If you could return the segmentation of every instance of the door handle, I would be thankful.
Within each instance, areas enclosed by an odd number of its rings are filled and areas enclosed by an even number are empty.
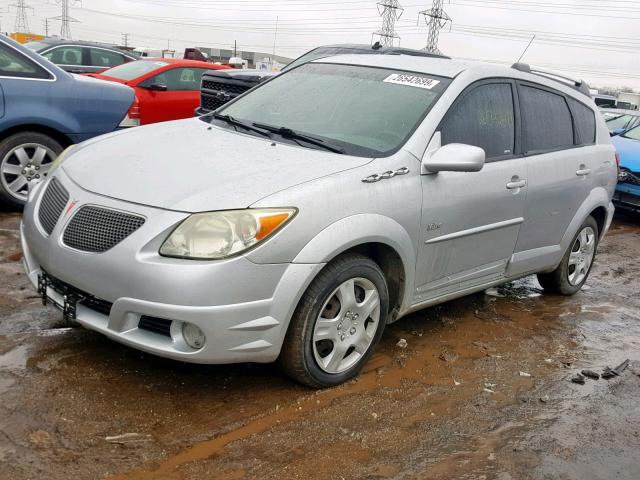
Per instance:
[[[586,176],[590,174],[591,174],[591,169],[587,168],[583,168],[584,166],[583,167],[582,165],[580,169],[576,171],[576,175],[579,176]]]
[[[518,189],[526,187],[527,183],[528,182],[524,179],[520,180],[512,179],[513,180],[506,184],[506,188],[510,190]]]

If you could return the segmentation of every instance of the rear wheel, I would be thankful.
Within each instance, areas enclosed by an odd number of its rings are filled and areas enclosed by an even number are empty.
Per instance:
[[[595,258],[599,235],[598,226],[594,218],[590,216],[581,227],[572,242],[571,246],[566,253],[558,267],[553,272],[537,275],[539,282],[546,292],[564,295],[572,295],[578,292],[586,282]]]
[[[11,136],[0,142],[0,200],[12,206],[20,208],[25,204],[31,187],[45,178],[55,158],[62,152],[63,148],[57,141],[46,135],[36,132],[22,132]]]
[[[326,266],[305,292],[292,319],[279,360],[281,366],[288,375],[300,383],[316,388],[338,385],[356,376],[368,359],[383,333],[386,322],[389,302],[387,285],[384,275],[378,265],[367,257],[349,254],[338,258]]]

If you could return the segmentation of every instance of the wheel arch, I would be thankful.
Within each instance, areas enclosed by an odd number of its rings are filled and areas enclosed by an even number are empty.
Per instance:
[[[3,140],[15,134],[21,133],[34,132],[46,135],[52,138],[62,145],[63,149],[74,143],[67,135],[54,128],[40,124],[22,124],[20,125],[15,125],[4,130],[0,134],[0,138]]]
[[[361,214],[344,218],[327,227],[309,242],[295,258],[293,263],[327,263],[345,253],[358,253],[368,257],[379,265],[385,275],[389,287],[391,315],[389,320],[394,321],[398,313],[410,304],[415,271],[415,248],[406,229],[390,217],[374,214]]]

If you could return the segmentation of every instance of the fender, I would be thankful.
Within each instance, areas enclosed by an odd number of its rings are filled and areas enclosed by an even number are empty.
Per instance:
[[[562,255],[563,256],[580,227],[593,210],[602,206],[607,212],[607,217],[605,221],[605,226],[601,232],[599,232],[600,240],[605,236],[611,223],[613,216],[615,210],[611,202],[610,195],[604,187],[597,187],[592,190],[587,198],[580,207],[577,212],[566,231],[560,244]],[[562,257],[557,260],[559,264]]]
[[[343,218],[328,226],[312,239],[296,256],[293,263],[315,264],[328,262],[346,250],[367,243],[381,243],[393,248],[399,255],[405,271],[405,283],[404,296],[402,300],[401,311],[411,304],[415,274],[416,249],[407,230],[393,219],[379,214],[358,214]]]

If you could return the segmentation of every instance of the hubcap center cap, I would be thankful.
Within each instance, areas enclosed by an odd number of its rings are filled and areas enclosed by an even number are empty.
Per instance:
[[[347,338],[356,334],[358,330],[359,318],[359,314],[348,310],[342,318],[337,327],[338,333],[339,338],[340,336],[341,341],[345,341]]]

